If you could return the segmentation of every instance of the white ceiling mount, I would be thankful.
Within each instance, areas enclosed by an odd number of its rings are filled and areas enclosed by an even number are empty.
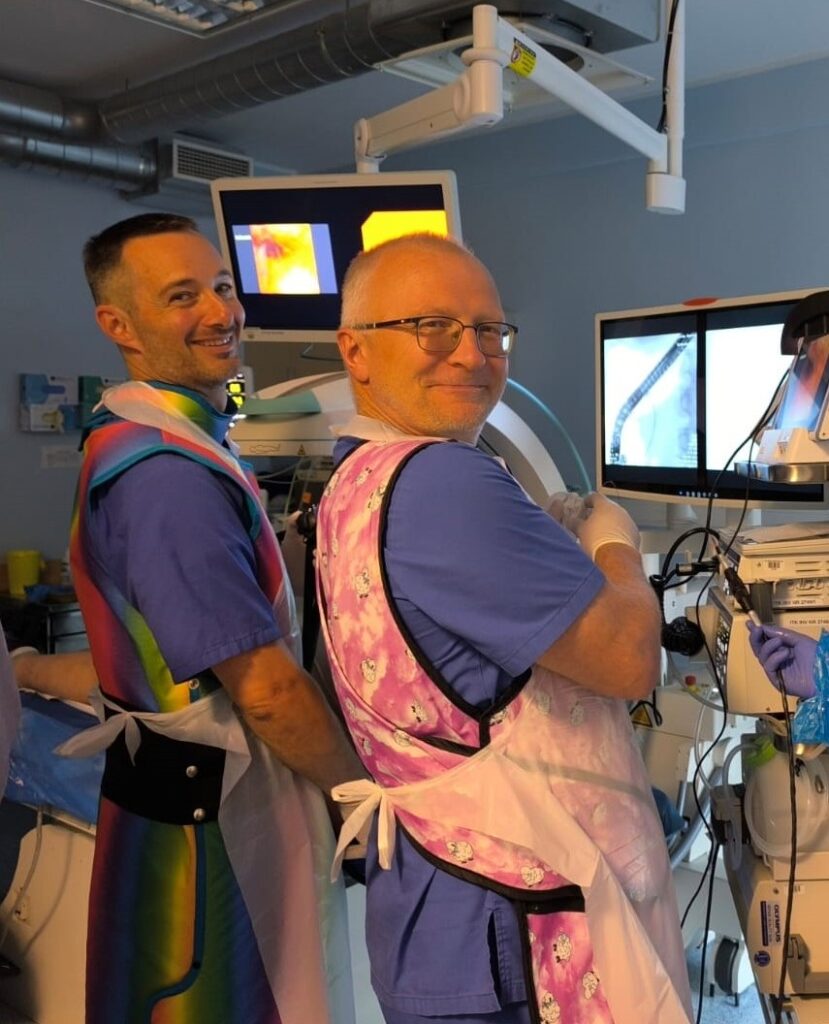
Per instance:
[[[506,22],[529,39],[556,54],[568,54],[574,59],[570,66],[581,76],[608,93],[617,89],[646,87],[653,83],[653,77],[545,28],[536,22],[520,19],[504,18]],[[453,83],[465,69],[461,52],[473,45],[473,35],[466,35],[407,53],[376,65],[379,70],[410,80],[436,87]],[[556,98],[525,76],[517,73],[507,66],[503,73],[504,105],[511,112],[535,106],[552,104]]]
[[[511,99],[504,82],[506,72],[563,102],[647,157],[646,202],[650,211],[681,214],[685,208],[685,182],[682,176],[682,143],[684,135],[684,0],[663,0],[667,61],[664,123],[656,130],[630,112],[599,87],[551,53],[515,25],[499,16],[496,7],[481,4],[473,9],[472,46],[459,53],[464,69],[440,88],[376,116],[358,121],[354,130],[357,171],[375,172],[387,154],[476,127],[499,123]],[[580,46],[583,68],[588,56],[593,66],[613,66],[613,75],[618,75],[623,67]],[[450,63],[445,51],[436,66],[443,75]],[[575,44],[563,38],[560,45],[573,53]],[[411,56],[423,62],[422,51]]]

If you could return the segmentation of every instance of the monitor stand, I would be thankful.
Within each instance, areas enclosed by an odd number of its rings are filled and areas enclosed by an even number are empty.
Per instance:
[[[671,530],[682,530],[704,525],[704,515],[701,519],[695,506],[685,503],[667,502],[666,507],[666,527]]]
[[[759,526],[763,525],[762,514],[762,510],[757,508],[751,508],[747,509],[741,519],[742,509],[729,507],[724,510],[724,518],[723,529],[735,531],[739,524],[740,530]]]
[[[669,530],[681,531],[705,525],[708,506],[695,506],[685,503],[668,502],[666,506],[666,525]],[[757,508],[747,508],[740,522],[743,509],[736,507],[723,507],[715,500],[712,517],[712,527],[735,530],[739,522],[741,529],[762,525],[761,510]]]

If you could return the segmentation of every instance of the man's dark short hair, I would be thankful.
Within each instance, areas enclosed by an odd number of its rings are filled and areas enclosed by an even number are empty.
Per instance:
[[[102,302],[105,280],[119,264],[125,243],[135,238],[174,232],[199,232],[198,226],[194,220],[186,216],[167,213],[146,213],[122,220],[108,227],[87,241],[83,250],[84,271],[95,302]]]

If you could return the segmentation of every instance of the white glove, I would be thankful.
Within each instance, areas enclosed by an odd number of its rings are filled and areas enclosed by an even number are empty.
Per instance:
[[[599,493],[593,492],[586,496],[582,515],[573,519],[570,528],[589,557],[594,560],[597,551],[606,544],[623,543],[639,551],[640,538],[638,528],[628,513],[619,505]]]
[[[585,518],[589,513],[586,508],[584,499],[578,494],[571,492],[557,492],[550,497],[547,507],[547,511],[560,525],[574,536],[576,536],[575,524],[577,520]]]

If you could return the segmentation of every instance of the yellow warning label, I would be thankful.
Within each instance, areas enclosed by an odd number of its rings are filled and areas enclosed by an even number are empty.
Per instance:
[[[517,39],[514,39],[513,47],[511,52],[509,68],[517,74],[527,77],[531,75],[535,68],[537,60],[537,55],[535,51]]]
[[[652,728],[653,726],[647,707],[643,705],[636,709],[631,718],[632,723],[636,725],[648,728]]]

